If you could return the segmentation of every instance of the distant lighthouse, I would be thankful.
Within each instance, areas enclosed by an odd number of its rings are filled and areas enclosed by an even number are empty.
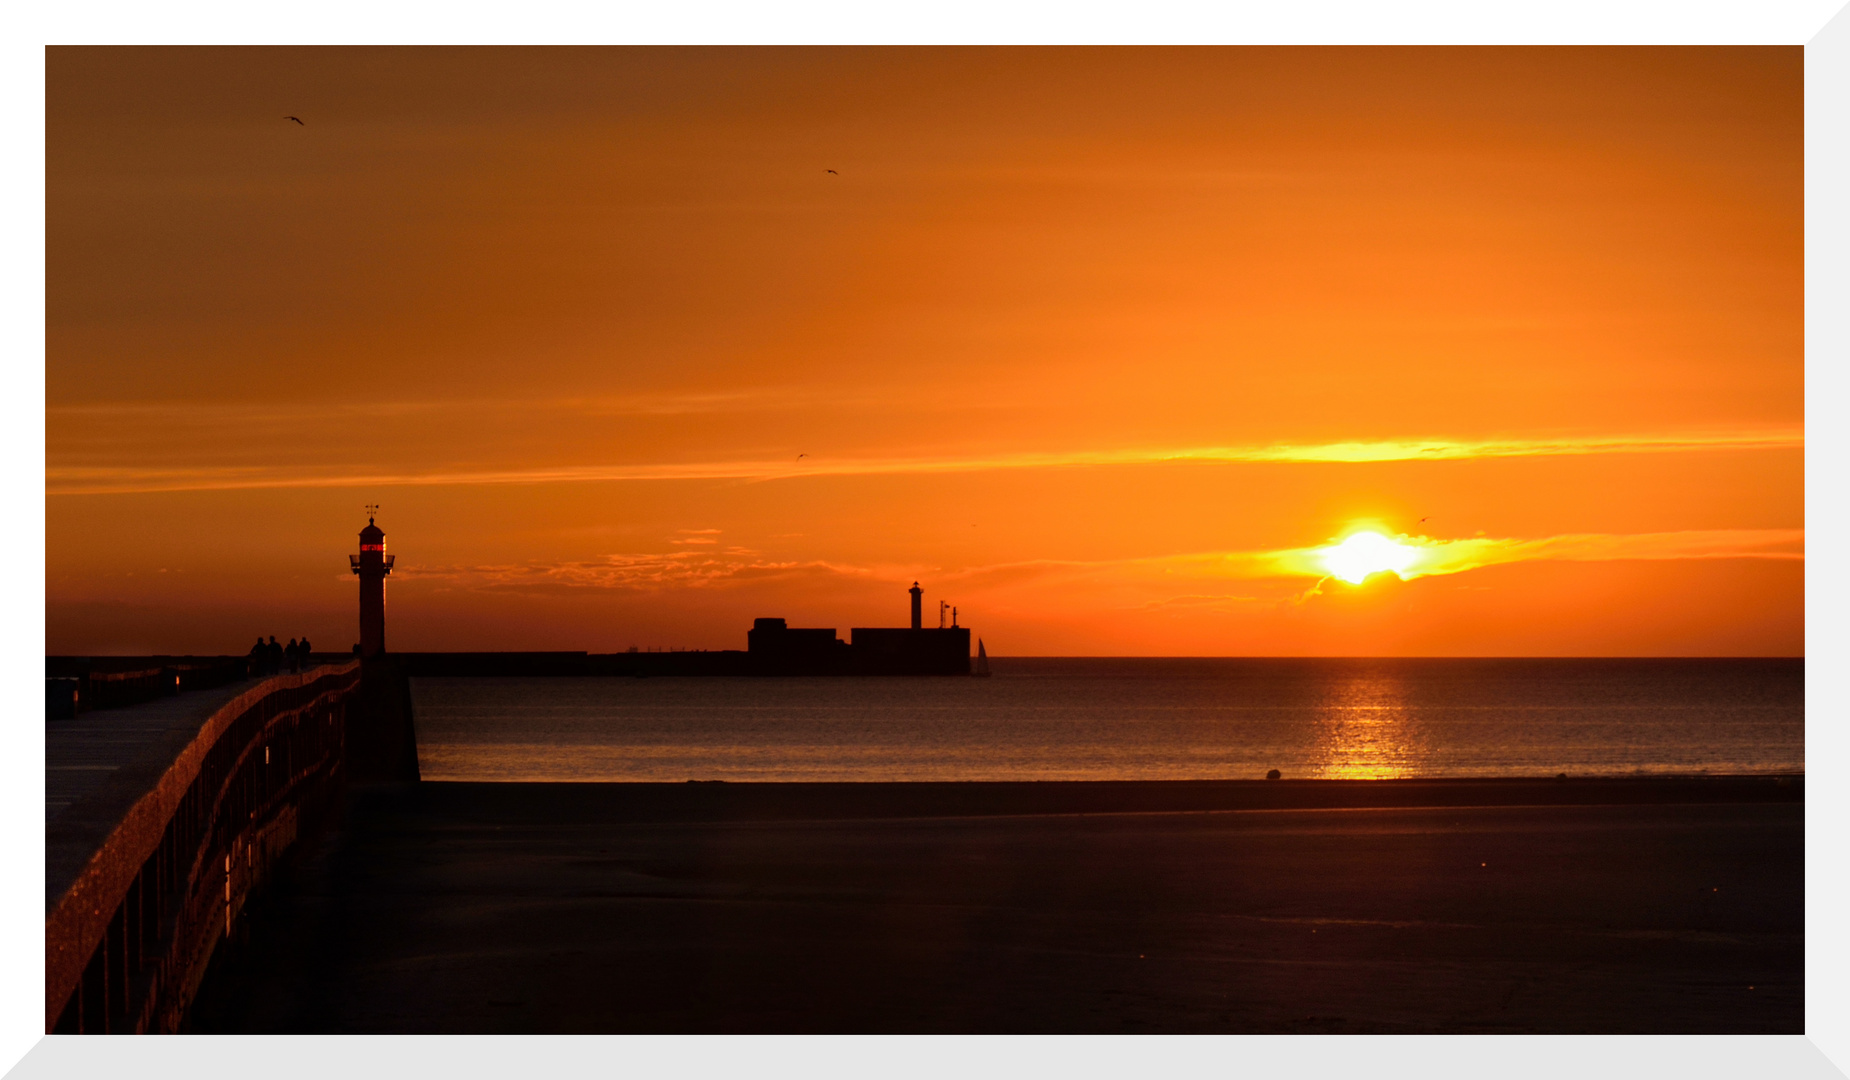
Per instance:
[[[916,580],[909,590],[911,600],[911,628],[915,630],[922,628],[922,590]]]
[[[384,653],[385,600],[385,577],[391,573],[394,558],[385,554],[385,533],[375,525],[374,517],[378,507],[369,507],[369,524],[359,533],[360,553],[350,557],[351,570],[360,580],[360,633],[359,652],[362,657],[374,657]]]

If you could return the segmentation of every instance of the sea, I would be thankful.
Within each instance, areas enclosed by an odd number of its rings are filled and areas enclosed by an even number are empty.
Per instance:
[[[1362,659],[1014,658],[992,658],[992,677],[416,678],[411,683],[422,777],[432,781],[914,781],[1258,779],[1274,768],[1288,778],[1365,778],[1801,774],[1804,769],[1804,659]]]

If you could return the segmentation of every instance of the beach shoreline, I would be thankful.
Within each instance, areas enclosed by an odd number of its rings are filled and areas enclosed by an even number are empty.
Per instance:
[[[439,812],[505,812],[519,815],[596,812],[603,820],[665,821],[1017,816],[1055,814],[1190,812],[1495,806],[1648,805],[1803,802],[1803,775],[1766,775],[1549,778],[1511,777],[1327,780],[733,781],[692,780],[680,783],[584,781],[507,782],[423,781],[420,801]]]
[[[287,872],[218,962],[194,1010],[194,1031],[401,1032],[1118,1032],[1794,1032],[1803,1030],[1803,778],[1713,777],[1591,780],[1266,781],[884,784],[402,784],[352,788],[342,824]]]

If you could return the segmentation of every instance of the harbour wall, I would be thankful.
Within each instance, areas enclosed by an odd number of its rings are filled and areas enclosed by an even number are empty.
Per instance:
[[[600,676],[623,677],[713,676],[969,675],[968,632],[954,636],[952,631],[901,631],[885,632],[900,635],[927,634],[929,648],[920,648],[906,640],[881,639],[876,648],[841,646],[831,650],[736,650],[597,653],[566,651],[540,652],[433,652],[388,654],[387,658],[401,665],[405,677],[527,676]],[[857,646],[868,631],[855,630]]]
[[[282,854],[317,824],[353,763],[372,775],[389,774],[397,762],[368,761],[376,746],[395,742],[370,730],[394,714],[367,715],[368,696],[389,698],[393,680],[377,678],[366,688],[360,661],[350,661],[259,681],[208,712],[174,726],[158,702],[124,708],[109,717],[115,742],[141,718],[149,735],[108,769],[109,780],[57,814],[47,824],[46,1030],[51,1033],[136,1033],[176,1031],[218,945],[235,930],[239,912]],[[111,731],[69,720],[48,725],[48,746],[57,740],[59,752],[111,753]],[[349,736],[361,732],[357,755],[350,755]]]

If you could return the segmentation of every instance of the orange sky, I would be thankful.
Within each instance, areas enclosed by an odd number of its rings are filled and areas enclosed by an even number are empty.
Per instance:
[[[389,589],[388,645],[400,649],[740,647],[755,615],[834,627],[901,624],[914,577],[1001,654],[1803,654],[1802,73],[1800,49],[50,50],[48,55],[47,633],[50,652],[241,652],[259,630],[340,650],[356,639],[355,586],[344,560],[373,500],[399,565]],[[1447,572],[1345,586],[1279,555],[1326,544],[1363,524],[1448,554]]]

